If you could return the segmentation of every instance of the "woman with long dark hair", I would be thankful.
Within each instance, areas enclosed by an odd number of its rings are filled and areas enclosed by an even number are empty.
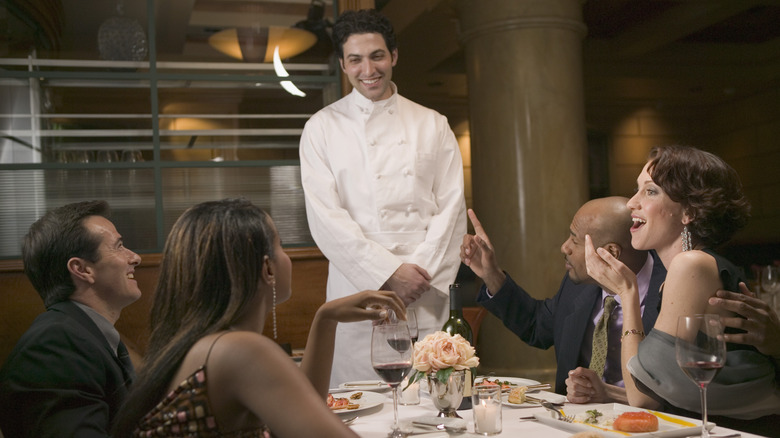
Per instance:
[[[274,341],[262,335],[266,317],[273,307],[290,297],[291,261],[283,250],[273,221],[262,209],[241,198],[201,203],[185,211],[172,228],[165,246],[151,314],[151,336],[144,364],[114,427],[114,437],[201,436],[239,437],[264,437],[272,430],[275,437],[332,437],[356,436],[327,407],[325,401],[332,361],[335,329],[338,322],[382,319],[390,308],[398,315],[406,314],[402,301],[391,291],[367,291],[322,305],[315,313],[300,370]]]

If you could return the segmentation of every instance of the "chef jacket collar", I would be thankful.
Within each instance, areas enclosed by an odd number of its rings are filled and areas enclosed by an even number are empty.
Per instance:
[[[351,93],[353,101],[362,112],[369,114],[373,112],[375,108],[388,108],[394,106],[397,100],[397,86],[391,81],[390,86],[393,94],[387,99],[375,102],[367,98],[354,88]]]

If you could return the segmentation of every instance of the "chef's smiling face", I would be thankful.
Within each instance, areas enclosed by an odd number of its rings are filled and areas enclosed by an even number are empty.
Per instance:
[[[375,102],[389,98],[393,92],[390,84],[392,76],[392,68],[396,64],[398,56],[397,50],[389,51],[382,35],[378,33],[352,34],[343,44],[343,58],[339,60],[343,71],[347,75],[351,85],[366,98]]]

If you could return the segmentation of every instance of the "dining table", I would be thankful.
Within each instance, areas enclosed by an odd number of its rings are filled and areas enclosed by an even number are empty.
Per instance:
[[[540,405],[521,408],[502,406],[502,432],[492,436],[497,437],[570,438],[575,432],[551,426],[537,420],[536,415],[552,415]],[[421,392],[419,405],[398,405],[399,422],[403,431],[412,432],[407,436],[414,438],[477,437],[484,435],[474,434],[473,413],[471,409],[457,411],[458,415],[464,420],[467,426],[465,432],[438,431],[433,426],[429,427],[414,426],[409,423],[411,419],[423,417],[429,418],[437,415],[438,411],[434,406],[430,396],[425,392]],[[383,438],[387,437],[393,423],[393,405],[392,392],[384,392],[382,402],[372,408],[353,413],[346,412],[338,415],[345,420],[349,420],[349,427],[362,438]],[[760,436],[715,425],[710,431],[712,438],[736,437],[745,438],[761,438]],[[580,407],[589,405],[574,405],[564,401],[562,410],[566,411],[567,407]],[[553,393],[547,393],[543,391],[541,395],[564,397]],[[686,436],[699,436],[698,432]],[[617,436],[611,433],[603,436]]]

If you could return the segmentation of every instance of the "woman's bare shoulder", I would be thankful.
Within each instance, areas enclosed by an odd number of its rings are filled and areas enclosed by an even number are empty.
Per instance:
[[[679,272],[691,274],[718,276],[718,270],[715,258],[711,255],[703,251],[695,250],[678,253],[673,259],[668,269],[667,279],[669,274],[675,274]]]

